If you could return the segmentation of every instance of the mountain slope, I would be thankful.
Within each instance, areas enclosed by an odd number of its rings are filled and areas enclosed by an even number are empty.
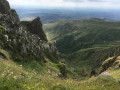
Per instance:
[[[0,3],[0,67],[0,90],[59,90],[70,90],[83,89],[87,90],[92,89],[96,90],[100,89],[107,90],[105,89],[115,90],[113,89],[119,90],[119,84],[120,86],[119,77],[119,67],[114,69],[110,70],[110,72],[113,76],[112,78],[112,76],[98,80],[94,77],[90,78],[91,79],[85,78],[81,78],[80,76],[76,77],[74,74],[75,69],[71,68],[71,72],[68,66],[68,70],[66,70],[66,63],[63,61],[59,61],[57,57],[57,50],[55,44],[56,43],[50,43],[48,42],[45,34],[42,28],[40,18],[35,19],[35,23],[34,21],[30,22],[24,22],[22,25],[17,14],[15,10],[14,9],[10,9],[9,4],[6,0],[1,0]],[[114,61],[115,62],[111,64],[109,65],[111,66],[115,63],[115,64],[119,65],[119,57],[111,57],[113,58],[108,58],[102,65],[101,70],[108,68],[108,63],[110,63]],[[108,55],[119,54],[119,49],[117,46],[117,48],[107,49]],[[86,60],[86,64],[84,60],[83,61],[85,67],[87,66],[89,60],[87,58]],[[101,49],[100,47],[100,51],[98,51],[101,55],[101,53],[105,52],[106,49]],[[82,75],[87,75],[87,73],[85,73],[85,69],[82,70]],[[33,25],[32,29],[29,30],[29,26],[26,25]],[[65,78],[69,75],[70,75],[75,79],[69,78]],[[85,51],[89,54],[88,50],[92,51],[90,49],[86,50],[81,49],[83,50],[81,51]],[[76,53],[80,53],[79,50],[77,52],[71,53],[80,56]],[[31,31],[32,30],[36,30],[38,33]],[[64,54],[67,55],[70,59],[70,54]],[[85,57],[85,52],[83,52],[83,56]],[[73,63],[78,63],[79,65],[78,61]],[[92,53],[94,54],[92,55],[96,54],[98,53]],[[97,57],[95,58],[99,58],[101,57]],[[118,74],[118,76],[116,75],[114,74]],[[77,65],[76,66],[79,68]]]
[[[74,68],[78,74],[80,74],[82,69],[85,68],[86,68],[88,72],[92,70],[93,68],[97,68],[101,66],[102,62],[108,58],[113,56],[117,56],[120,55],[120,34],[119,36],[120,30],[120,22],[113,22],[101,19],[93,18],[89,19],[73,20],[60,20],[56,21],[53,23],[49,23],[44,25],[44,28],[47,35],[48,39],[52,41],[56,41],[56,45],[60,53],[60,57],[63,58],[65,58],[70,66]]]
[[[1,7],[0,5],[0,49],[6,50],[10,55],[10,59],[16,62],[17,63],[26,64],[26,68],[35,69],[39,73],[40,70],[47,73],[48,70],[55,72],[56,77],[57,76],[59,75],[63,76],[62,67],[64,68],[65,65],[62,65],[58,59],[57,56],[57,49],[55,43],[50,43],[48,42],[45,34],[42,28],[42,24],[39,17],[34,20],[31,22],[29,27],[32,27],[27,29],[26,28],[27,27],[22,26],[20,22],[19,17],[14,9],[11,9],[8,2],[5,0],[1,0],[0,3]],[[39,67],[43,68],[46,67],[46,69],[40,69]],[[32,65],[30,64],[33,63]],[[29,29],[31,30],[27,30]],[[4,57],[3,55],[2,57]],[[36,32],[38,33],[35,33]]]
[[[119,31],[120,33],[120,25],[119,27],[120,22],[111,22],[99,19],[86,19],[84,20],[66,20],[56,21],[55,23],[51,23],[44,25],[44,27],[46,31],[46,33],[49,32],[51,37],[51,34],[53,34],[55,35],[51,38],[49,39],[55,40],[57,40],[57,46],[63,53],[63,48],[65,49],[64,53],[71,52],[68,50],[74,51],[78,51],[76,50],[87,48],[91,48],[93,46],[102,44],[106,45],[107,44],[109,45],[110,42],[116,42],[120,40]],[[74,47],[71,46],[74,45]],[[49,36],[47,37],[49,38]],[[67,48],[64,48],[65,47]]]
[[[102,89],[103,90],[119,90],[120,88],[119,86],[120,84],[119,78],[120,74],[120,69],[113,69],[106,71],[108,72],[114,77],[112,78],[107,78],[102,80],[102,79],[96,81],[96,77],[91,77],[93,78],[87,79],[82,80],[78,78],[77,79],[77,80],[69,78],[67,79],[56,78],[54,72],[52,76],[51,75],[49,72],[49,70],[47,74],[46,73],[42,71],[40,75],[36,69],[30,69],[31,66],[34,66],[31,68],[34,68],[36,66],[40,71],[46,69],[46,67],[40,67],[40,66],[37,61],[33,61],[27,64],[26,63],[22,64],[15,63],[14,61],[10,59],[10,55],[7,51],[0,49],[0,53],[1,53],[7,58],[2,58],[0,54],[0,88],[2,90],[14,90],[12,89],[19,90],[43,90],[53,90],[57,89],[64,90],[78,89],[78,90],[82,88],[82,89],[87,90],[91,89],[94,90]],[[51,72],[53,72],[52,70]]]

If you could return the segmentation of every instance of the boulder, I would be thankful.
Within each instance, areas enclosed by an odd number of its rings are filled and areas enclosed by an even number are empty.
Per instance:
[[[116,82],[116,78],[115,80],[111,74],[107,72],[104,72],[100,74],[96,79],[96,81],[103,82]]]
[[[112,77],[112,75],[111,74],[107,72],[104,72],[100,74],[97,78],[104,77]]]

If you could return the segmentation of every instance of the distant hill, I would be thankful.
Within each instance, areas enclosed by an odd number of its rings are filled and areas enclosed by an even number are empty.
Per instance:
[[[57,44],[57,46],[60,52],[69,53],[74,52],[72,51],[77,51],[81,49],[83,49],[95,47],[101,46],[101,44],[105,46],[105,45],[109,46],[107,45],[117,44],[120,39],[120,34],[119,36],[120,30],[120,22],[110,22],[106,20],[98,19],[85,19],[81,20],[65,20],[57,21],[54,23],[45,24],[44,27],[44,28],[47,33],[51,33],[48,35],[48,39],[52,40],[56,40]],[[54,34],[53,36],[50,35]],[[74,44],[74,48],[73,46]]]
[[[19,16],[20,16],[20,20],[25,21],[33,20],[36,17],[40,16],[41,18],[42,23],[52,22],[53,20],[64,19],[69,19],[67,20],[74,19],[90,18],[98,18],[105,19],[103,18],[113,21],[119,21],[120,19],[120,14],[119,9],[104,9],[100,8],[102,9],[94,8],[46,8],[48,7],[44,8],[39,8],[27,7],[29,8],[21,7],[17,7],[19,6],[15,7],[16,11],[17,11]]]

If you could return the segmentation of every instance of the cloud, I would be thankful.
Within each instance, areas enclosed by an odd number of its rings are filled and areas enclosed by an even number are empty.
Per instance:
[[[106,8],[120,8],[120,1],[118,0],[7,0],[9,1],[11,5],[25,6],[40,7],[91,7]]]
[[[62,0],[65,2],[84,2],[86,0]]]
[[[112,3],[116,2],[120,2],[119,0],[62,0],[65,2],[114,2]]]
[[[60,6],[62,4],[63,0],[7,0],[9,1],[11,5],[15,5],[28,6],[42,6],[40,7],[45,6],[49,6],[47,7],[52,6],[58,6],[56,5]]]

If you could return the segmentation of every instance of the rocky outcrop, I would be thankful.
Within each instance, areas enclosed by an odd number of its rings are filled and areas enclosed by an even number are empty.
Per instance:
[[[67,77],[67,72],[66,68],[65,61],[61,61],[59,65],[58,66],[60,70],[60,73],[62,73],[57,76],[61,77]]]
[[[8,14],[10,9],[10,5],[9,5],[8,1],[4,0],[0,0],[0,12],[3,14]]]
[[[116,56],[112,58],[104,61],[101,68],[102,68],[100,71],[100,73],[104,72],[106,70],[110,67],[112,67],[112,66],[116,60],[117,58],[117,56]]]
[[[5,0],[2,0],[0,1],[0,25],[3,25],[6,28],[7,31],[12,31],[12,29],[15,31],[14,29],[18,30],[20,25],[20,20],[19,20],[19,17],[15,10],[13,9],[11,9],[9,4],[8,1]],[[13,28],[15,28],[13,29]],[[11,29],[11,30],[10,30]]]
[[[40,17],[38,17],[32,21],[29,25],[28,30],[32,33],[38,35],[41,39],[42,40],[48,41],[47,40],[47,39],[42,27],[42,24],[40,20]]]
[[[1,0],[0,3],[0,35],[0,46],[1,48],[6,49],[13,53],[14,55],[17,54],[18,54],[18,57],[21,56],[23,57],[23,59],[27,57],[30,59],[30,58],[34,60],[38,60],[40,61],[44,60],[44,57],[47,57],[51,59],[56,59],[56,52],[57,50],[54,42],[53,44],[48,42],[45,34],[42,28],[42,24],[39,17],[32,21],[29,25],[31,25],[30,28],[30,30],[26,30],[23,26],[21,26],[19,18],[15,10],[14,9],[10,9],[8,2],[5,0]],[[18,58],[15,60],[19,60]]]
[[[115,57],[111,57],[105,60],[102,64],[99,70],[100,70],[99,73],[100,74],[105,71],[109,69],[110,68],[119,68],[120,64],[120,57],[118,56],[113,56]]]
[[[12,22],[12,24],[19,25],[20,23],[20,21],[18,15],[14,9],[12,9],[9,11],[9,15]]]

